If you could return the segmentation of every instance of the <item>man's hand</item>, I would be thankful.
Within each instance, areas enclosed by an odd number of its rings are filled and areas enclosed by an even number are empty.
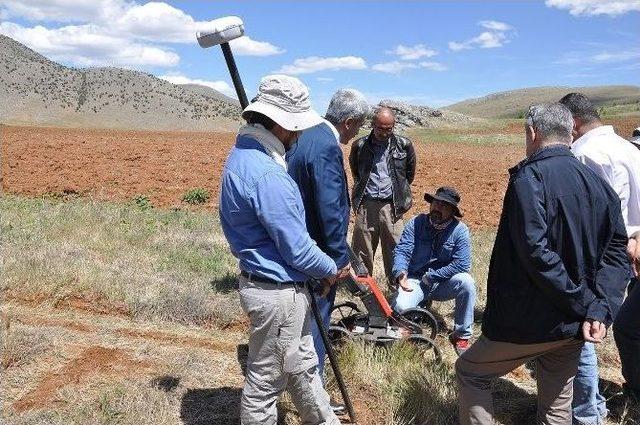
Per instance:
[[[338,271],[336,277],[337,275],[337,280],[342,280],[346,278],[351,275],[351,267],[349,263],[347,263],[347,265],[340,269]]]
[[[331,288],[337,281],[340,271],[336,274],[336,275],[324,278],[320,281],[322,285],[321,289],[320,290],[320,295],[321,297],[325,297],[329,292]]]
[[[602,323],[598,321],[588,319],[582,324],[583,337],[586,342],[601,343],[606,335],[606,326]]]
[[[402,289],[403,290],[407,292],[412,292],[413,288],[410,287],[408,283],[407,274],[406,272],[402,272],[397,278],[397,281],[399,285]]]
[[[627,247],[627,253],[631,262],[633,272],[636,277],[640,276],[640,230],[632,235],[629,239]]]

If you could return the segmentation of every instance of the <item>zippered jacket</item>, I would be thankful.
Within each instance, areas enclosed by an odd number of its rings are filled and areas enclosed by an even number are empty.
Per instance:
[[[334,260],[338,268],[342,268],[349,263],[347,236],[350,212],[348,191],[342,151],[334,134],[328,123],[322,123],[303,131],[297,142],[286,154],[288,172],[299,187],[305,208],[307,229],[312,239],[318,244],[319,248]]]
[[[412,205],[412,199],[410,185],[414,181],[416,165],[416,156],[414,147],[408,138],[392,134],[389,142],[388,169],[392,182],[392,192],[394,212],[396,216],[400,216],[410,209]],[[370,134],[355,141],[352,145],[349,157],[349,161],[354,183],[352,193],[352,206],[356,213],[363,200],[366,187],[373,165],[374,152],[372,146],[373,133]]]
[[[618,196],[604,180],[574,157],[567,145],[553,145],[538,151],[510,170],[510,177],[489,268],[487,287],[487,303],[483,318],[482,332],[490,340],[523,344],[545,342],[576,337],[581,338],[581,324],[587,319],[597,320],[608,325],[612,322],[622,302],[630,271],[626,250],[627,237]]]

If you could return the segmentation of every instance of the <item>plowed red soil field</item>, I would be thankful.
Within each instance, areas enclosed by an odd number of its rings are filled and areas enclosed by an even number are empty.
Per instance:
[[[90,196],[102,200],[129,201],[138,195],[147,196],[155,207],[187,207],[180,199],[188,189],[203,187],[213,194],[206,207],[216,208],[222,166],[235,138],[232,133],[172,132],[154,132],[20,127],[4,126],[1,134],[2,152],[2,187],[5,192],[31,196],[54,195],[75,195]],[[422,197],[425,191],[432,191],[443,184],[452,185],[460,190],[465,220],[471,227],[491,227],[497,224],[507,177],[507,168],[522,158],[523,150],[509,146],[483,146],[439,144],[415,140],[418,162],[416,177],[412,186],[415,204],[411,215],[426,207]]]
[[[33,196],[52,195],[75,195],[90,196],[102,200],[129,201],[138,195],[147,196],[155,207],[188,207],[181,200],[186,191],[195,188],[205,188],[212,194],[205,208],[216,208],[222,166],[235,138],[232,133],[163,132],[69,129],[4,126],[0,135],[2,170],[2,187],[4,192]],[[416,177],[413,184],[414,206],[408,217],[426,208],[423,198],[424,191],[433,191],[441,185],[451,185],[460,190],[465,221],[473,228],[494,227],[498,221],[508,174],[507,169],[524,156],[524,147],[494,145],[486,146],[465,144],[433,143],[428,140],[414,140],[418,157]],[[501,132],[521,133],[522,125],[510,125]]]

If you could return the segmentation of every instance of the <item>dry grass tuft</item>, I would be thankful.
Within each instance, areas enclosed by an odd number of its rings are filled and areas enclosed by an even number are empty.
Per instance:
[[[0,200],[0,248],[3,253],[0,265],[0,289],[22,297],[35,296],[56,300],[77,297],[106,300],[116,306],[124,305],[129,314],[141,319],[165,319],[185,323],[208,323],[223,326],[242,320],[242,310],[231,287],[237,264],[220,236],[221,229],[210,213],[159,210],[153,209],[141,210],[133,205],[117,205],[81,199],[65,201],[54,199],[27,199],[4,195]]]
[[[4,316],[0,322],[1,326],[0,331],[0,366],[4,369],[26,365],[49,348],[49,343],[45,337],[44,339],[42,330],[28,328],[20,324],[11,322],[10,316]]]

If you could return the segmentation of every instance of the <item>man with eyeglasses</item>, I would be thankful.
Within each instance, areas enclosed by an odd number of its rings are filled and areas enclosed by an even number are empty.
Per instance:
[[[352,197],[352,206],[356,214],[352,245],[356,255],[360,256],[368,269],[369,273],[373,275],[373,262],[378,244],[381,242],[385,273],[391,283],[393,260],[393,251],[400,238],[404,225],[402,216],[412,205],[410,185],[414,180],[416,165],[416,156],[414,148],[410,140],[394,133],[395,119],[393,111],[386,107],[380,107],[374,114],[371,133],[353,143],[349,158],[350,166],[354,181]]]

